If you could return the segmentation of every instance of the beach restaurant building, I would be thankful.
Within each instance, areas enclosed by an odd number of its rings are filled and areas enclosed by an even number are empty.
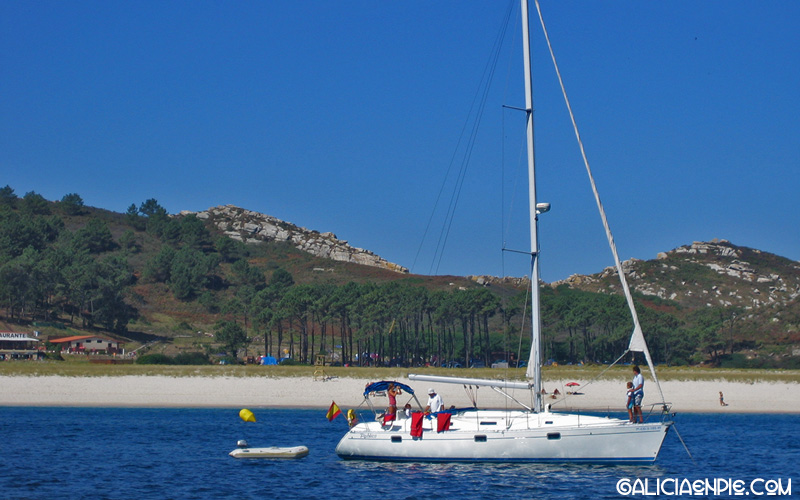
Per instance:
[[[40,350],[38,339],[30,337],[28,333],[8,332],[0,332],[0,360],[17,359],[37,359],[43,354]]]
[[[121,354],[120,342],[103,337],[86,335],[81,336],[76,336],[57,338],[49,338],[50,344],[60,345],[62,352],[73,353],[94,353],[117,354]]]

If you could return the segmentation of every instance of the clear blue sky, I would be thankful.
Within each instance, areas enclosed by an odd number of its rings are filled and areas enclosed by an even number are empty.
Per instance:
[[[274,1],[213,2],[211,1],[0,1],[0,185],[11,185],[19,196],[33,190],[52,200],[77,192],[88,205],[124,212],[130,204],[155,198],[171,213],[230,203],[340,237],[420,273],[525,275],[526,258],[507,253],[502,263],[500,246],[524,250],[528,237],[523,222],[526,206],[517,159],[522,130],[520,113],[501,109],[502,105],[522,106],[518,23],[514,22],[497,68],[441,264],[434,264],[432,252],[442,226],[441,214],[435,216],[419,258],[417,253],[506,9],[505,1],[380,2]],[[543,0],[545,17],[622,258],[648,259],[678,246],[715,237],[800,260],[800,1],[598,2]],[[553,203],[541,224],[542,276],[548,281],[599,271],[612,263],[540,29],[533,24],[537,156],[540,200]],[[440,213],[451,194],[446,186]]]

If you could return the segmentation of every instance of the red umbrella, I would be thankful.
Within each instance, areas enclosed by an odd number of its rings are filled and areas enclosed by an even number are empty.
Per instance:
[[[581,385],[575,382],[570,382],[566,384],[567,387],[571,387],[577,386]]]

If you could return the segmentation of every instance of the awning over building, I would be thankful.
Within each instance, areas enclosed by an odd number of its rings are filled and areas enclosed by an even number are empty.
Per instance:
[[[9,332],[0,332],[0,342],[39,342],[39,339],[29,337],[29,334],[25,333]]]

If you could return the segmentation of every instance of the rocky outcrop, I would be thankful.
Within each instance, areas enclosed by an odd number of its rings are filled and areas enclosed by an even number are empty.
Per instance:
[[[390,262],[367,250],[350,246],[347,241],[338,239],[335,234],[328,232],[322,233],[304,228],[271,216],[229,205],[213,207],[201,212],[182,211],[179,215],[194,215],[200,219],[209,221],[230,238],[250,244],[272,241],[286,242],[298,249],[318,257],[339,261],[386,269],[400,273],[408,273],[408,268]]]
[[[647,261],[632,259],[622,262],[622,267],[631,289],[639,293],[679,302],[691,307],[704,306],[739,306],[749,310],[765,306],[786,305],[800,298],[800,268],[797,263],[753,249],[733,245],[728,240],[715,239],[708,242],[697,242],[658,254],[655,260]],[[600,273],[587,276],[574,275],[564,280],[552,283],[553,288],[565,284],[573,288],[604,293],[615,293],[620,289],[616,267],[608,267]]]
[[[504,277],[498,277],[486,275],[471,275],[466,277],[481,286],[500,285],[510,285],[519,288],[527,288],[531,278],[527,276],[519,277],[512,277],[508,276]]]

